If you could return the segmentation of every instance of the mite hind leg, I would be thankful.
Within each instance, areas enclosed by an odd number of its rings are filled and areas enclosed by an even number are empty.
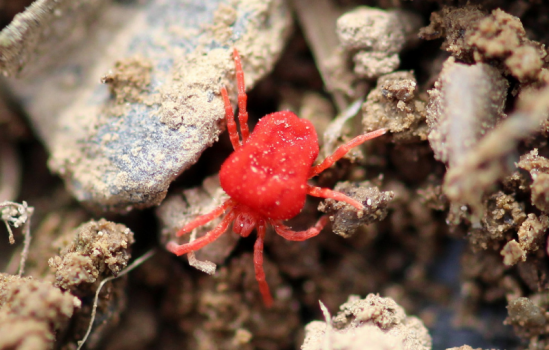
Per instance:
[[[196,251],[211,243],[221,236],[227,229],[232,221],[234,220],[235,215],[234,211],[230,211],[223,219],[219,225],[212,230],[206,233],[206,235],[188,243],[180,245],[174,242],[170,242],[166,245],[167,250],[179,256],[188,253],[192,251]]]
[[[217,207],[209,213],[197,217],[188,223],[183,226],[176,234],[177,238],[191,231],[196,228],[204,225],[223,214],[228,208],[232,208],[236,203],[234,200],[230,199],[224,202],[224,203]]]
[[[273,299],[267,282],[263,266],[263,253],[264,239],[266,231],[266,224],[264,220],[261,220],[257,226],[257,237],[256,241],[254,245],[254,266],[256,279],[259,285],[259,289],[263,299],[264,303],[267,307],[271,307],[273,303]]]

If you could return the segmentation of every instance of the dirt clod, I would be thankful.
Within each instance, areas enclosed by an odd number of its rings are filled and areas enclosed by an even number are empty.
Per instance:
[[[134,241],[133,234],[126,226],[102,220],[85,223],[77,229],[76,237],[72,243],[62,249],[59,255],[49,260],[49,264],[56,272],[56,278],[55,285],[65,290],[72,290],[83,283],[93,284],[100,275],[107,276],[112,275],[116,276],[127,264],[130,257],[129,248]]]
[[[425,102],[421,101],[417,96],[417,82],[412,72],[396,72],[379,77],[377,83],[377,87],[371,91],[362,107],[363,117],[362,122],[366,131],[372,131],[381,128],[387,128],[393,135],[395,142],[400,142],[426,140],[427,136],[427,130],[425,122],[426,113]]]
[[[390,348],[408,350],[431,350],[431,339],[426,328],[418,318],[411,316],[406,316],[404,309],[391,298],[384,298],[370,293],[365,299],[361,299],[357,296],[350,296],[347,302],[340,306],[340,312],[328,323],[317,321],[313,321],[306,326],[305,340],[301,348],[303,350],[323,350],[326,343],[333,350],[355,350],[367,348],[378,349]]]
[[[444,48],[457,58],[470,62],[498,62],[505,72],[512,75],[521,81],[541,79],[540,73],[547,54],[543,45],[528,39],[527,34],[520,19],[498,8],[487,15],[477,6],[469,5],[462,8],[445,7],[442,11],[436,12],[431,15],[431,24],[420,31],[420,37],[426,39],[445,38]]]
[[[414,34],[421,24],[421,20],[413,13],[400,10],[388,11],[362,6],[338,18],[336,31],[343,47],[347,50],[353,52],[354,71],[358,76],[371,79],[394,71],[400,64],[398,53],[408,44],[415,41]]]
[[[28,277],[22,278],[15,276],[0,273],[0,349],[39,350],[51,349],[56,339],[56,334],[64,329],[73,315],[74,310],[80,307],[80,300],[67,292],[63,292],[58,288],[49,283]]]
[[[529,337],[542,333],[547,322],[544,312],[528,298],[521,297],[510,302],[507,308],[509,316],[504,323],[513,325],[514,329],[519,332],[524,336]]]
[[[113,70],[103,77],[102,76],[101,83],[108,84],[111,92],[114,96],[117,104],[121,104],[125,102],[137,102],[141,100],[143,92],[151,82],[151,72],[152,66],[149,61],[141,57],[135,57],[124,60],[120,60],[115,63]]]
[[[528,154],[522,156],[516,166],[530,172],[533,182],[531,185],[531,191],[532,203],[541,210],[549,214],[549,159],[538,155],[538,150],[534,149]]]
[[[379,191],[378,187],[372,185],[369,181],[359,183],[341,182],[336,185],[334,190],[341,192],[363,204],[365,209],[360,213],[353,207],[343,202],[331,199],[327,199],[319,205],[318,210],[328,214],[331,222],[333,232],[345,238],[351,237],[361,225],[367,225],[377,221],[383,220],[387,215],[390,202],[394,199],[394,193],[391,191]]]

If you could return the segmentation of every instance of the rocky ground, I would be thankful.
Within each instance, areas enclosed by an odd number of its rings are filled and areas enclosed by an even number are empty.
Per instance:
[[[6,227],[0,257],[0,349],[274,349],[541,349],[549,348],[549,282],[547,232],[549,225],[549,60],[547,56],[549,8],[544,2],[490,0],[468,4],[464,1],[254,0],[72,0],[0,1],[0,69],[4,75],[0,91],[0,211]],[[253,258],[255,233],[244,239],[228,230],[215,242],[186,257],[176,257],[164,248],[181,227],[198,215],[208,213],[229,197],[220,187],[218,170],[233,150],[227,133],[221,87],[226,87],[234,107],[238,99],[232,51],[240,51],[247,86],[250,129],[266,114],[287,109],[312,122],[319,137],[320,161],[354,136],[385,127],[387,133],[352,150],[346,157],[309,182],[317,186],[332,188],[360,201],[367,208],[361,212],[342,202],[309,197],[301,213],[284,224],[300,231],[312,226],[325,214],[330,224],[316,237],[300,242],[287,241],[269,227],[265,238],[264,269],[275,300],[271,309],[264,306],[255,277]],[[194,230],[197,238],[216,227],[221,218]]]

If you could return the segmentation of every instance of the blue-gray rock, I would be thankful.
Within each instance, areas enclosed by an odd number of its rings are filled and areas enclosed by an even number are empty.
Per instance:
[[[290,14],[283,0],[183,0],[151,0],[130,2],[123,1],[102,6],[102,12],[90,26],[77,25],[76,30],[89,29],[89,35],[81,36],[81,45],[49,63],[34,59],[28,62],[40,62],[41,71],[26,68],[33,73],[23,80],[9,82],[27,110],[34,126],[50,152],[49,165],[52,171],[62,176],[74,196],[88,206],[105,210],[122,211],[159,204],[165,196],[169,185],[179,174],[197,161],[202,151],[214,143],[224,128],[224,110],[219,88],[226,85],[234,103],[236,95],[232,50],[235,46],[241,54],[248,87],[271,69],[282,48],[291,24]],[[61,12],[57,19],[62,22],[67,20]],[[59,47],[75,47],[61,42]]]

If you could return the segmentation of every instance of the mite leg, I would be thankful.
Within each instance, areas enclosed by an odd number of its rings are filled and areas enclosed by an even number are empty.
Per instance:
[[[363,210],[364,208],[363,204],[348,196],[340,192],[334,191],[330,189],[326,188],[317,187],[308,185],[307,192],[309,195],[322,198],[331,198],[336,200],[345,202],[359,210]]]
[[[228,198],[223,204],[219,206],[209,213],[198,217],[188,223],[176,233],[176,236],[179,237],[189,232],[198,227],[202,226],[207,223],[218,217],[225,212],[225,210],[232,207],[236,204],[234,200]]]
[[[328,222],[327,216],[322,216],[319,220],[315,225],[307,230],[301,231],[294,231],[289,228],[281,223],[281,221],[271,221],[271,223],[277,233],[284,238],[291,241],[303,241],[313,237],[319,234],[324,227]]]
[[[353,148],[363,143],[368,140],[378,137],[386,133],[388,129],[380,129],[375,131],[365,134],[357,136],[345,144],[337,148],[335,152],[319,164],[312,167],[309,173],[309,179],[317,175],[331,166],[337,161],[339,160]]]
[[[235,47],[233,51],[233,56],[235,64],[236,75],[237,79],[238,95],[238,103],[239,113],[238,117],[242,136],[242,143],[246,143],[249,135],[248,123],[247,102],[247,96],[245,90],[245,86],[244,73],[242,68],[241,59],[239,53]]]
[[[235,121],[234,116],[233,110],[230,102],[226,88],[222,86],[221,92],[224,102],[225,111],[226,123],[230,138],[230,140],[234,150],[238,149],[241,145]]]
[[[269,287],[266,281],[265,273],[263,267],[263,253],[264,239],[266,231],[266,224],[264,220],[262,220],[258,223],[257,230],[257,237],[256,241],[254,245],[254,267],[255,271],[256,279],[259,285],[259,289],[266,307],[271,307],[273,303],[273,299],[271,295]]]
[[[191,251],[196,251],[202,248],[208,244],[214,241],[225,232],[230,224],[234,219],[235,215],[234,211],[230,211],[217,227],[210,231],[204,236],[197,239],[192,242],[180,245],[172,241],[167,244],[167,250],[179,256],[190,252]]]

